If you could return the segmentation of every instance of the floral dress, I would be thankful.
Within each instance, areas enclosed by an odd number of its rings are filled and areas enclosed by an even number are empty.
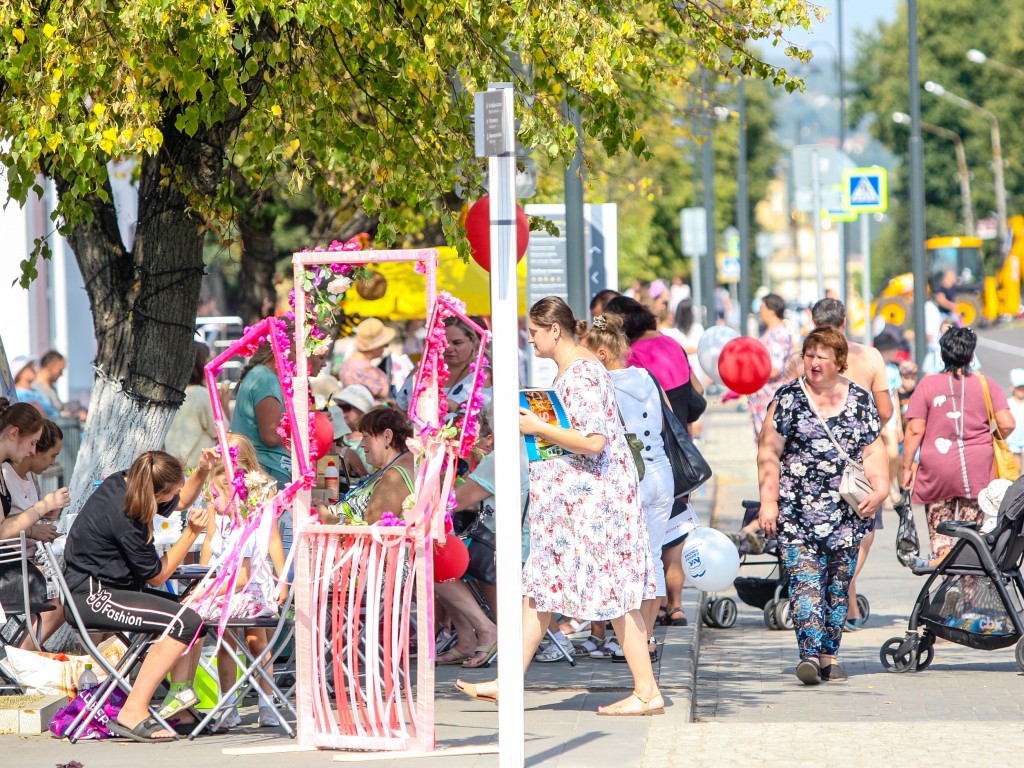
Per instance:
[[[793,341],[788,329],[784,323],[780,323],[773,328],[765,331],[760,340],[767,348],[771,361],[771,369],[783,372],[778,376],[771,379],[758,391],[747,396],[747,402],[751,417],[755,440],[757,441],[765,419],[769,405],[786,378],[785,367],[787,360],[793,351]]]
[[[529,520],[531,540],[529,556],[523,568],[523,595],[534,599],[538,611],[555,612],[579,619],[610,620],[640,607],[641,600],[655,598],[654,568],[645,519],[641,506],[636,468],[617,415],[611,379],[597,361],[582,359],[573,362],[553,384],[572,426],[584,435],[599,434],[607,438],[605,449],[597,456],[570,455],[530,462]]]
[[[845,461],[825,432],[800,386],[800,380],[783,385],[776,394],[773,426],[785,440],[780,472],[778,533],[781,544],[807,544],[820,550],[831,551],[857,547],[862,537],[870,530],[872,519],[863,519],[839,496],[839,484]],[[872,396],[865,390],[850,381],[845,407],[837,416],[826,419],[832,435],[854,461],[861,462],[864,449],[880,435],[880,421]]]

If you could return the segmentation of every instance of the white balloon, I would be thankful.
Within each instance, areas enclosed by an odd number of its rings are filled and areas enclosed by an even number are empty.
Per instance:
[[[687,538],[682,553],[682,562],[690,583],[707,592],[716,592],[732,585],[739,572],[740,560],[737,548],[727,535],[716,529],[702,526],[694,529]]]
[[[705,374],[721,385],[722,382],[718,372],[718,361],[722,350],[727,343],[740,335],[737,331],[727,326],[716,326],[707,329],[702,335],[698,343],[697,357],[701,367]]]

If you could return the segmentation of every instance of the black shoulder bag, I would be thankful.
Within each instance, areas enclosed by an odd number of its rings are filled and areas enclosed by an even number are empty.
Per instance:
[[[694,443],[686,428],[669,408],[664,390],[658,385],[663,415],[662,436],[666,453],[672,468],[675,498],[687,495],[707,481],[712,475],[711,468]]]

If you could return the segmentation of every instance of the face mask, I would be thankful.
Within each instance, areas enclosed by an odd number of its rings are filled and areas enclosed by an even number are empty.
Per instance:
[[[174,512],[178,504],[180,495],[176,494],[172,499],[158,504],[157,514],[161,516],[167,516]]]

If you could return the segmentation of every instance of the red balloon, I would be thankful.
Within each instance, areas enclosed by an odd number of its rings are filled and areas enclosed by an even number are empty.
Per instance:
[[[489,196],[484,196],[470,207],[466,217],[465,225],[467,232],[467,239],[470,244],[472,257],[482,268],[489,272],[491,260],[490,251],[490,221]],[[516,208],[517,238],[517,263],[525,254],[528,246],[529,236],[529,221],[524,211],[517,203]]]
[[[438,583],[460,578],[465,574],[469,563],[469,554],[465,543],[457,536],[449,534],[443,546],[435,542],[433,546],[434,581]]]
[[[729,341],[722,349],[718,363],[718,371],[722,381],[728,388],[740,394],[748,395],[758,391],[767,383],[771,372],[771,358],[765,345],[757,339],[749,337],[739,337]]]
[[[313,415],[314,425],[313,432],[311,436],[310,447],[311,459],[314,461],[323,456],[329,453],[334,441],[334,429],[329,415],[321,411],[316,411]]]

